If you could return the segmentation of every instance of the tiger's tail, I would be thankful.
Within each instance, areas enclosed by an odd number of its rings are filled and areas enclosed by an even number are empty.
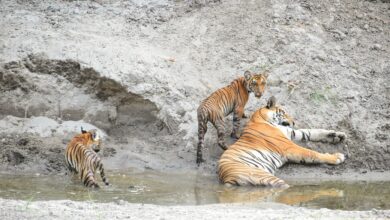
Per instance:
[[[106,178],[103,165],[100,159],[96,161],[97,165],[97,167],[99,170],[102,180],[105,184],[105,185],[109,185],[108,178]]]
[[[270,173],[263,170],[259,168],[251,167],[241,163],[237,162],[229,161],[225,161],[221,160],[219,167],[219,177],[221,182],[225,184],[237,185],[246,186],[244,185],[265,186],[269,186],[276,187],[287,188],[290,186],[282,180]]]
[[[199,166],[203,161],[202,150],[204,147],[204,137],[207,131],[207,127],[208,117],[207,110],[206,112],[202,105],[198,108],[197,112],[198,124],[198,138],[197,153],[197,157],[196,162],[198,165]]]

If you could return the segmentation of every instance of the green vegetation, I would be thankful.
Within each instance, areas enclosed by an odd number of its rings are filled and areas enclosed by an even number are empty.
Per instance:
[[[310,99],[311,100],[316,103],[318,104],[326,102],[329,102],[335,105],[337,104],[337,100],[338,98],[336,92],[335,94],[331,87],[327,86],[327,87],[321,89],[315,90],[309,95]]]

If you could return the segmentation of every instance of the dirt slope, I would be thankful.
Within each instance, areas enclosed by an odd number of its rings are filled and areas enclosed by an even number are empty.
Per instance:
[[[320,172],[340,172],[345,169],[382,171],[390,169],[390,63],[390,3],[383,1],[294,1],[282,0],[246,1],[112,1],[14,1],[2,0],[1,4],[0,37],[0,130],[4,136],[0,152],[1,170],[14,170],[30,161],[28,166],[41,162],[37,170],[61,170],[59,162],[51,166],[45,154],[54,148],[54,157],[59,159],[67,141],[78,130],[77,126],[63,128],[62,124],[68,122],[94,125],[107,133],[106,145],[111,157],[104,159],[110,168],[129,167],[158,169],[195,169],[196,123],[196,109],[200,101],[213,91],[227,84],[246,70],[259,71],[268,69],[270,73],[268,90],[262,99],[251,98],[246,110],[249,114],[263,104],[269,96],[274,95],[296,119],[298,127],[325,128],[345,131],[349,138],[343,145],[303,144],[318,151],[340,151],[349,155],[346,163],[337,167],[321,166]],[[216,144],[216,132],[210,128],[206,138],[206,163],[201,169],[214,173],[217,159],[221,153]],[[57,127],[53,130],[43,132],[34,123],[31,129],[17,129],[31,124],[38,115],[53,120]],[[20,159],[32,157],[29,148],[35,148],[40,152],[35,161]],[[29,140],[24,146],[15,135],[26,136],[27,131]],[[297,166],[288,166],[285,172],[291,172]]]

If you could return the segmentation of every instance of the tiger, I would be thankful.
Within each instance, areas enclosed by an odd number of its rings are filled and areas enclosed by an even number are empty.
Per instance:
[[[197,155],[196,162],[199,166],[204,160],[202,154],[202,150],[204,147],[204,137],[207,131],[207,123],[210,121],[217,130],[218,140],[218,144],[223,150],[227,149],[224,139],[225,129],[224,117],[233,112],[233,129],[230,137],[238,139],[238,130],[240,126],[240,121],[242,117],[247,118],[244,114],[244,109],[249,97],[249,93],[253,92],[256,98],[260,98],[263,94],[266,87],[266,81],[268,76],[267,72],[256,74],[249,71],[245,71],[244,76],[236,79],[229,85],[218,90],[212,93],[209,97],[202,101],[197,110],[198,128],[198,136]]]
[[[71,173],[76,174],[80,174],[80,177],[83,183],[86,187],[99,188],[95,178],[95,173],[98,168],[102,179],[105,185],[109,185],[108,179],[106,178],[103,166],[101,160],[97,154],[101,149],[101,140],[98,133],[96,129],[93,129],[88,131],[81,129],[81,134],[74,136],[67,146],[66,150],[65,155],[66,164]]]
[[[293,140],[333,143],[338,143],[344,141],[346,137],[345,133],[332,130],[316,129],[294,129],[295,121],[286,113],[284,109],[276,105],[276,99],[272,96],[265,106],[255,111],[243,130],[241,137],[222,154],[218,166],[218,173],[221,183],[228,185],[237,185],[242,186],[249,185],[288,188],[289,186],[285,181],[273,175],[275,171],[287,162],[292,162],[299,163],[303,162],[308,163],[323,163],[335,165],[342,163],[345,159],[344,154],[340,153],[328,154],[330,153],[321,153],[301,147],[293,142]]]

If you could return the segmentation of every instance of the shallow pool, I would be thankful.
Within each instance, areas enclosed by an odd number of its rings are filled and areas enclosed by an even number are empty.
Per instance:
[[[196,173],[186,173],[170,174],[154,172],[131,172],[107,171],[111,185],[106,187],[99,181],[102,188],[98,190],[90,190],[86,188],[78,181],[72,181],[69,176],[57,175],[49,176],[0,174],[0,197],[5,199],[40,200],[62,200],[66,199],[80,201],[109,202],[122,200],[134,203],[141,203],[165,205],[195,205],[219,203],[245,203],[274,202],[297,206],[313,208],[324,208],[350,210],[390,209],[390,181],[380,182],[343,182],[339,181],[311,182],[287,181],[292,186],[285,190],[257,187],[227,187],[219,184],[216,176],[209,176]]]

